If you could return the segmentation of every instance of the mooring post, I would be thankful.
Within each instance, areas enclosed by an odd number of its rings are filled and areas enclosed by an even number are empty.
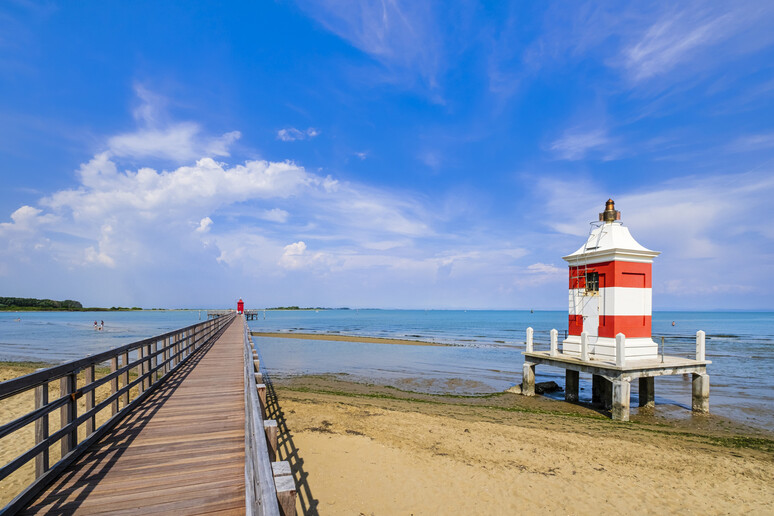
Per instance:
[[[577,402],[579,398],[579,372],[568,369],[566,371],[565,394],[565,400],[569,402]]]
[[[619,421],[629,421],[630,403],[630,383],[631,379],[627,377],[617,377],[612,383],[613,404],[612,409],[612,419]]]
[[[692,410],[696,412],[707,413],[709,412],[709,389],[710,391],[709,375],[705,373],[693,373],[692,386]]]
[[[550,331],[550,356],[554,357],[558,355],[558,332],[555,328]]]
[[[696,334],[696,361],[706,361],[705,346],[705,331],[699,330]]]
[[[581,340],[580,344],[581,348],[581,360],[585,362],[589,361],[588,338],[588,334],[585,332],[581,332]]]
[[[623,368],[625,365],[625,335],[622,333],[618,333],[616,336],[616,366]]]

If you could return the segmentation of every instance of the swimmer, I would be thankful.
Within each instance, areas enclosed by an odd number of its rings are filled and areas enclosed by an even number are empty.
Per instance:
[[[672,326],[675,326],[676,325],[675,321],[672,321]]]
[[[98,328],[98,324],[96,320],[94,322],[94,329],[97,330]]]

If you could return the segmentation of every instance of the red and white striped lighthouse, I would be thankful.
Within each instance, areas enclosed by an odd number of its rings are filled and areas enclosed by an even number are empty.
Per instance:
[[[657,357],[657,346],[651,337],[652,293],[652,261],[660,252],[650,250],[639,244],[620,221],[620,212],[615,209],[614,200],[608,199],[604,212],[599,214],[599,222],[594,221],[587,241],[580,249],[562,258],[569,263],[569,316],[568,337],[563,343],[564,353],[581,354],[581,333],[585,332],[587,336],[588,352],[591,358],[616,360],[616,334],[625,334],[625,360],[632,360]]]

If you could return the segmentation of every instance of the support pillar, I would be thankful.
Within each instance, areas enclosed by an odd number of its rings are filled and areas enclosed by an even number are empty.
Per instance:
[[[631,386],[630,382],[630,378],[620,377],[612,382],[613,405],[612,408],[612,419],[618,421],[629,421],[630,403],[630,390]]]
[[[602,382],[606,380],[599,375],[592,375],[592,404],[597,405],[601,405],[603,402],[603,389]]]
[[[535,396],[535,364],[530,362],[525,361],[523,367],[522,394],[526,396]]]
[[[693,373],[692,388],[692,410],[696,412],[709,413],[709,392],[710,388],[709,379],[709,375]]]
[[[565,394],[565,400],[569,402],[577,402],[579,397],[579,372],[567,369],[566,371]]]
[[[653,408],[655,405],[655,394],[654,389],[655,377],[639,377],[639,406],[644,407]]]

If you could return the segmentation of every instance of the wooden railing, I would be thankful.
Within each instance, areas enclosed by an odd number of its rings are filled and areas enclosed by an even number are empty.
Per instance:
[[[260,360],[245,321],[244,326],[244,363],[245,407],[245,470],[246,514],[264,516],[295,516],[295,508],[296,488],[288,461],[278,461],[278,428],[275,420],[266,420],[266,388],[260,368]]]
[[[0,427],[0,440],[34,423],[34,445],[0,468],[0,483],[34,459],[34,481],[30,484],[1,510],[0,514],[13,514],[30,502],[39,492],[151,393],[198,350],[218,337],[236,318],[231,314],[119,347],[114,349],[0,383],[0,401],[34,390],[35,409]],[[56,432],[49,428],[49,415],[57,409],[60,411],[60,424]],[[51,449],[59,440],[61,448],[60,459],[50,466]],[[49,400],[49,384],[59,379],[59,398]],[[95,374],[98,365],[110,363],[110,372],[98,379]],[[97,388],[109,386],[109,395],[97,401]],[[109,418],[98,426],[97,416],[109,407]],[[78,414],[80,397],[85,399],[85,412]],[[85,428],[83,438],[79,440],[80,428]]]

